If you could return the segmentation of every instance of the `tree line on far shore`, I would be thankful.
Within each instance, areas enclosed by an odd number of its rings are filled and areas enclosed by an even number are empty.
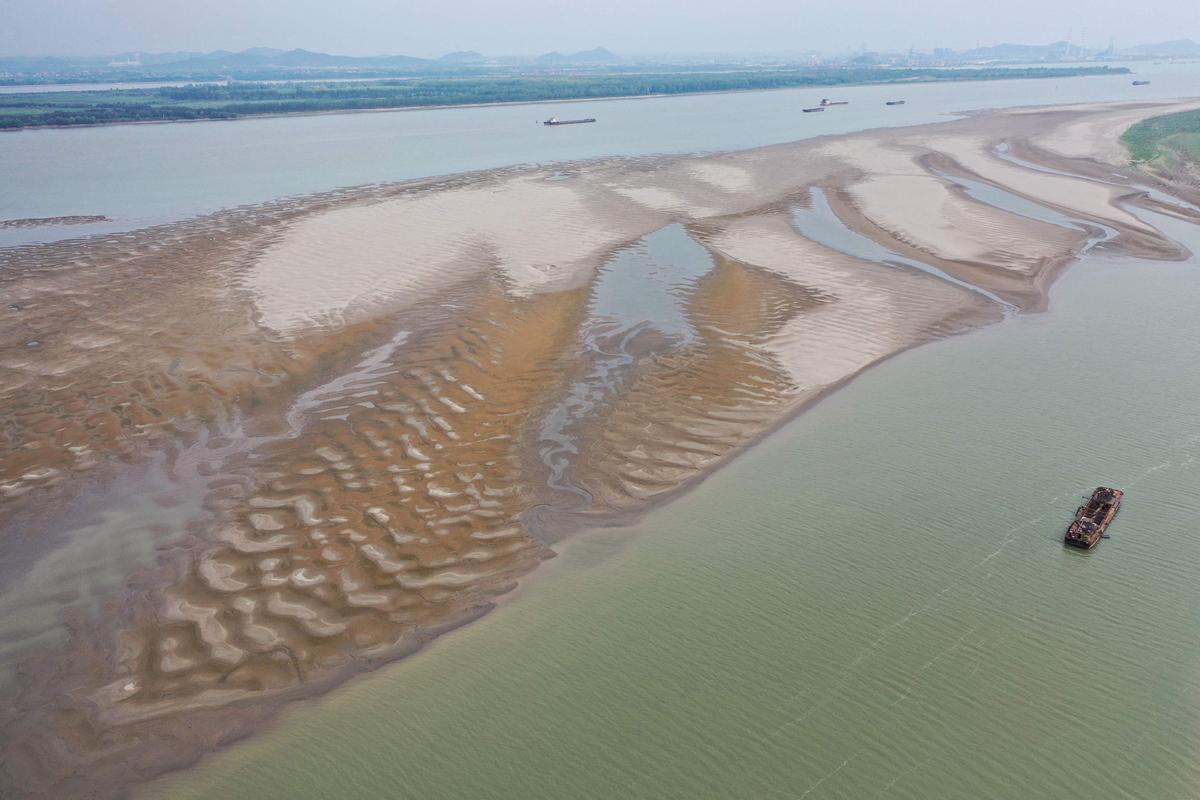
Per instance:
[[[54,92],[0,95],[0,129],[39,126],[91,125],[127,122],[229,119],[247,115],[301,113],[354,110],[681,94],[685,93],[837,86],[841,85],[1062,77],[1129,72],[1121,67],[1068,67],[1064,68],[897,69],[885,68],[817,68],[741,72],[399,79],[362,82],[233,83],[100,91]]]

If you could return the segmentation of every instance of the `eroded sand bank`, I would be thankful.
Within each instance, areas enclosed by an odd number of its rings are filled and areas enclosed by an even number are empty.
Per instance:
[[[0,477],[3,547],[32,547],[68,522],[52,501],[154,452],[189,466],[204,514],[158,561],[92,608],[74,610],[66,645],[39,646],[40,631],[28,632],[4,713],[4,796],[118,795],[139,778],[182,765],[259,723],[290,699],[326,690],[353,674],[414,651],[432,636],[480,615],[544,558],[562,530],[624,518],[682,490],[858,371],[909,347],[1043,305],[1054,274],[1090,243],[1138,256],[1178,258],[1182,249],[1123,208],[1123,183],[1148,179],[1108,166],[1105,181],[1044,172],[1002,156],[1012,151],[1051,170],[1092,176],[1115,131],[1166,106],[1138,105],[982,115],[959,121],[692,158],[610,159],[544,169],[513,169],[295,200],[135,233],[3,252],[0,381],[3,433]],[[791,215],[812,206],[818,191],[836,215],[827,238],[801,235]],[[1046,216],[970,194],[968,179],[1045,210]],[[876,259],[840,242],[864,242],[910,261]]]

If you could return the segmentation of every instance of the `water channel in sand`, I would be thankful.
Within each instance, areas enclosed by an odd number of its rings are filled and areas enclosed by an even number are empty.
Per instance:
[[[571,458],[579,452],[573,425],[588,415],[609,394],[616,391],[624,371],[633,363],[639,337],[661,337],[668,349],[695,342],[698,337],[682,308],[697,279],[710,271],[714,263],[711,254],[690,237],[682,226],[674,223],[616,254],[599,274],[582,331],[582,357],[588,366],[588,373],[568,386],[563,399],[547,412],[541,426],[539,455],[549,471],[548,486],[574,495],[584,504],[591,501],[591,494],[571,481],[568,475]],[[525,516],[525,522],[540,533],[544,527],[540,519],[541,507],[532,508]]]
[[[863,260],[912,269],[931,275],[939,280],[964,288],[1002,306],[1009,311],[1016,310],[1014,306],[991,292],[954,277],[931,265],[898,254],[846,226],[833,211],[823,190],[814,186],[811,190],[810,207],[793,209],[792,216],[793,224],[801,234],[834,250]]]
[[[1093,252],[1056,284],[1049,313],[1010,316],[1002,324],[916,349],[869,371],[687,495],[630,529],[589,533],[560,545],[563,553],[487,621],[436,642],[429,651],[287,713],[272,731],[142,791],[143,800],[224,796],[285,797],[805,797],[1154,798],[1194,796],[1200,783],[1200,616],[1197,455],[1200,331],[1200,258],[1177,264],[1131,261]],[[1059,538],[1080,494],[1103,482],[1125,487],[1128,498],[1109,539],[1091,553],[1064,549]],[[1153,224],[1200,253],[1200,232],[1191,224],[1154,214]]]

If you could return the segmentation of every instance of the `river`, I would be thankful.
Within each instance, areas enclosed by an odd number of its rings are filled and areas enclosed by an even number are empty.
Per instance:
[[[601,157],[730,150],[882,127],[929,123],[965,111],[1016,106],[1182,97],[1196,95],[1200,64],[1141,64],[1129,65],[1152,84],[1134,88],[1131,75],[1047,79],[838,87],[598,101],[248,119],[243,120],[18,131],[0,135],[0,219],[103,215],[111,222],[0,230],[0,247],[143,227],[238,206],[345,187],[530,163],[546,163]],[[547,128],[538,122],[550,116],[598,118],[597,124]],[[803,114],[802,107],[815,105],[824,95],[851,102],[819,114]],[[884,106],[891,99],[906,99],[904,106]]]

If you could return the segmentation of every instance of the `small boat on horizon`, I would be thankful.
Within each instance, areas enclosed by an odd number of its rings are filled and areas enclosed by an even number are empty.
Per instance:
[[[849,101],[835,101],[824,98],[820,101],[820,106],[824,107],[840,105],[845,105],[849,104]]]
[[[904,100],[893,100],[891,101],[886,101],[884,105],[891,106],[903,105],[907,102]]]
[[[805,113],[822,112],[826,110],[824,106],[817,106],[804,108],[801,110]]]
[[[1149,80],[1135,80],[1131,82],[1133,86],[1142,86],[1151,84]]]
[[[1091,550],[1104,536],[1105,530],[1115,517],[1121,505],[1123,497],[1123,490],[1102,486],[1095,489],[1091,496],[1077,509],[1075,518],[1064,535],[1064,545]]]
[[[560,120],[556,117],[552,117],[542,122],[543,126],[552,126],[591,123],[597,122],[595,118],[587,118],[564,120]]]

